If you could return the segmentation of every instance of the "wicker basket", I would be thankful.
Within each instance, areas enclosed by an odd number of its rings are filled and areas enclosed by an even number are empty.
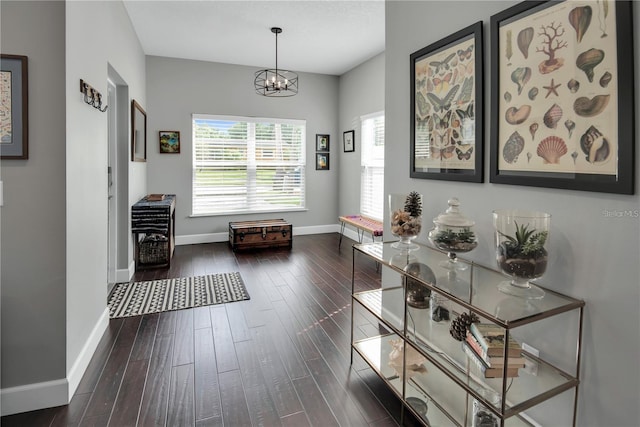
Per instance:
[[[139,256],[139,262],[143,264],[161,264],[169,262],[169,241],[166,236],[158,234],[150,234],[152,235],[145,236],[140,243]]]

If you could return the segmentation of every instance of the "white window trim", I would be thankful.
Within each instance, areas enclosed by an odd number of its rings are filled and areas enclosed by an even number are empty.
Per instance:
[[[195,174],[195,156],[196,158],[194,123],[197,119],[208,120],[242,122],[252,122],[257,123],[261,122],[293,125],[302,126],[301,147],[301,164],[306,172],[306,120],[300,119],[286,119],[273,117],[243,116],[205,114],[193,113],[191,122],[192,128],[192,140],[194,144],[191,163],[192,172],[191,177],[191,194],[192,200],[190,217],[204,217],[223,216],[245,214],[254,214],[284,212],[293,212],[308,211],[306,204],[306,178],[302,177],[303,206],[282,208],[253,210],[249,210],[245,208],[228,210],[218,212],[198,213],[193,212],[194,203],[193,196]]]

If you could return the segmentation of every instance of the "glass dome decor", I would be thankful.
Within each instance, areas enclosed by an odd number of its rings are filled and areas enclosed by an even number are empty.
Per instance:
[[[433,220],[435,226],[429,233],[428,237],[431,243],[437,248],[448,252],[449,260],[439,263],[442,267],[453,270],[463,270],[467,268],[466,265],[458,262],[456,253],[462,253],[471,251],[477,247],[478,241],[473,229],[475,222],[469,219],[460,212],[459,207],[460,204],[458,199],[454,197],[448,200],[448,209]]]

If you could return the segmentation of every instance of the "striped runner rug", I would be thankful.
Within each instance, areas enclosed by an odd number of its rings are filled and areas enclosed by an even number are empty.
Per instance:
[[[109,298],[108,305],[111,318],[118,318],[217,304],[246,300],[250,298],[239,271],[202,276],[116,284]]]

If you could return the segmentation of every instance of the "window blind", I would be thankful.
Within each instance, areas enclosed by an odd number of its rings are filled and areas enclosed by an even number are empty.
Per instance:
[[[384,112],[381,112],[362,117],[361,134],[361,181],[360,214],[376,219],[382,220],[384,212],[384,136],[385,132],[384,123]]]
[[[306,121],[300,120],[218,116],[194,114],[192,118],[193,140],[192,215],[198,215],[299,210],[305,208],[305,159]]]

